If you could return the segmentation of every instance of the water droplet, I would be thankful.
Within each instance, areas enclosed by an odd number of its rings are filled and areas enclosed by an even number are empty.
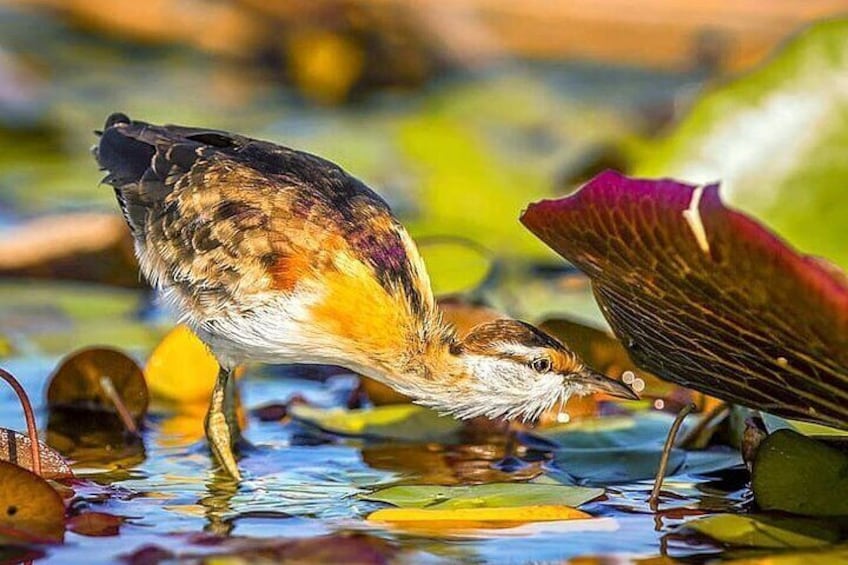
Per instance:
[[[629,385],[633,383],[636,379],[635,373],[629,370],[622,373],[622,380],[624,383]]]

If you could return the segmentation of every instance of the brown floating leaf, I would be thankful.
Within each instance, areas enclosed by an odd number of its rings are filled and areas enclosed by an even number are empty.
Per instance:
[[[532,204],[521,218],[525,226],[590,277],[603,313],[637,365],[663,378],[727,400],[789,417],[848,429],[848,285],[814,259],[797,253],[756,221],[721,204],[717,185],[696,187],[669,180],[635,180],[610,171],[596,177],[571,197]]]
[[[31,471],[33,470],[31,448],[32,444],[29,437],[9,429],[0,428],[0,460],[7,461]],[[60,454],[50,447],[39,441],[39,447],[41,459],[41,469],[40,476],[47,479],[60,480],[73,478],[73,473],[69,465]]]
[[[96,537],[102,537],[115,536],[119,534],[121,525],[126,518],[103,512],[86,512],[81,514],[74,516],[68,520],[67,527],[69,530],[81,535]]]
[[[315,537],[280,539],[270,538],[266,539],[241,537],[221,538],[209,536],[194,540],[200,551],[193,551],[191,546],[177,554],[168,549],[153,545],[144,546],[123,557],[123,561],[132,564],[144,564],[176,561],[197,562],[225,562],[230,564],[253,563],[268,563],[329,564],[336,563],[372,565],[400,562],[413,562],[395,543],[379,537],[358,533],[339,532]]]
[[[54,543],[63,541],[65,525],[65,508],[60,496],[44,479],[21,467],[4,461],[0,461],[0,543]]]
[[[148,404],[148,393],[142,370],[135,361],[120,351],[109,348],[88,348],[76,352],[65,358],[52,376],[47,394],[48,405],[51,409],[60,408],[101,412],[109,412],[118,415],[130,431],[135,431],[133,427],[145,414]]]

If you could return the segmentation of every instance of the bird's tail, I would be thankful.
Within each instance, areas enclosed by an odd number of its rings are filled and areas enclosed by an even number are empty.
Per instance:
[[[142,236],[151,213],[164,206],[164,200],[172,191],[176,182],[190,171],[195,162],[209,151],[231,142],[226,133],[213,130],[166,125],[158,126],[133,120],[121,113],[114,113],[107,118],[102,132],[96,132],[99,136],[99,142],[92,150],[101,168],[108,173],[103,181],[113,186],[124,216],[136,237]]]

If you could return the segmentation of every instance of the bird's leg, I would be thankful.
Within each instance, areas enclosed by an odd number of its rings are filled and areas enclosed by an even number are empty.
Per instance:
[[[224,397],[224,413],[229,429],[231,441],[233,446],[238,446],[241,441],[241,430],[240,421],[238,415],[238,409],[240,405],[240,398],[237,381],[234,375],[227,379]]]
[[[228,474],[238,481],[241,477],[233,451],[235,443],[234,438],[238,438],[238,427],[237,420],[233,420],[234,412],[232,406],[233,395],[227,393],[230,371],[222,366],[219,371],[213,391],[209,410],[206,417],[205,426],[208,441],[214,456]]]

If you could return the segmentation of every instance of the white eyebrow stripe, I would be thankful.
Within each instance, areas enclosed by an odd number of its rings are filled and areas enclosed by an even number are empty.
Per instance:
[[[533,358],[546,354],[546,349],[535,347],[528,347],[518,344],[506,342],[497,342],[494,346],[495,351],[500,354],[513,357]]]

